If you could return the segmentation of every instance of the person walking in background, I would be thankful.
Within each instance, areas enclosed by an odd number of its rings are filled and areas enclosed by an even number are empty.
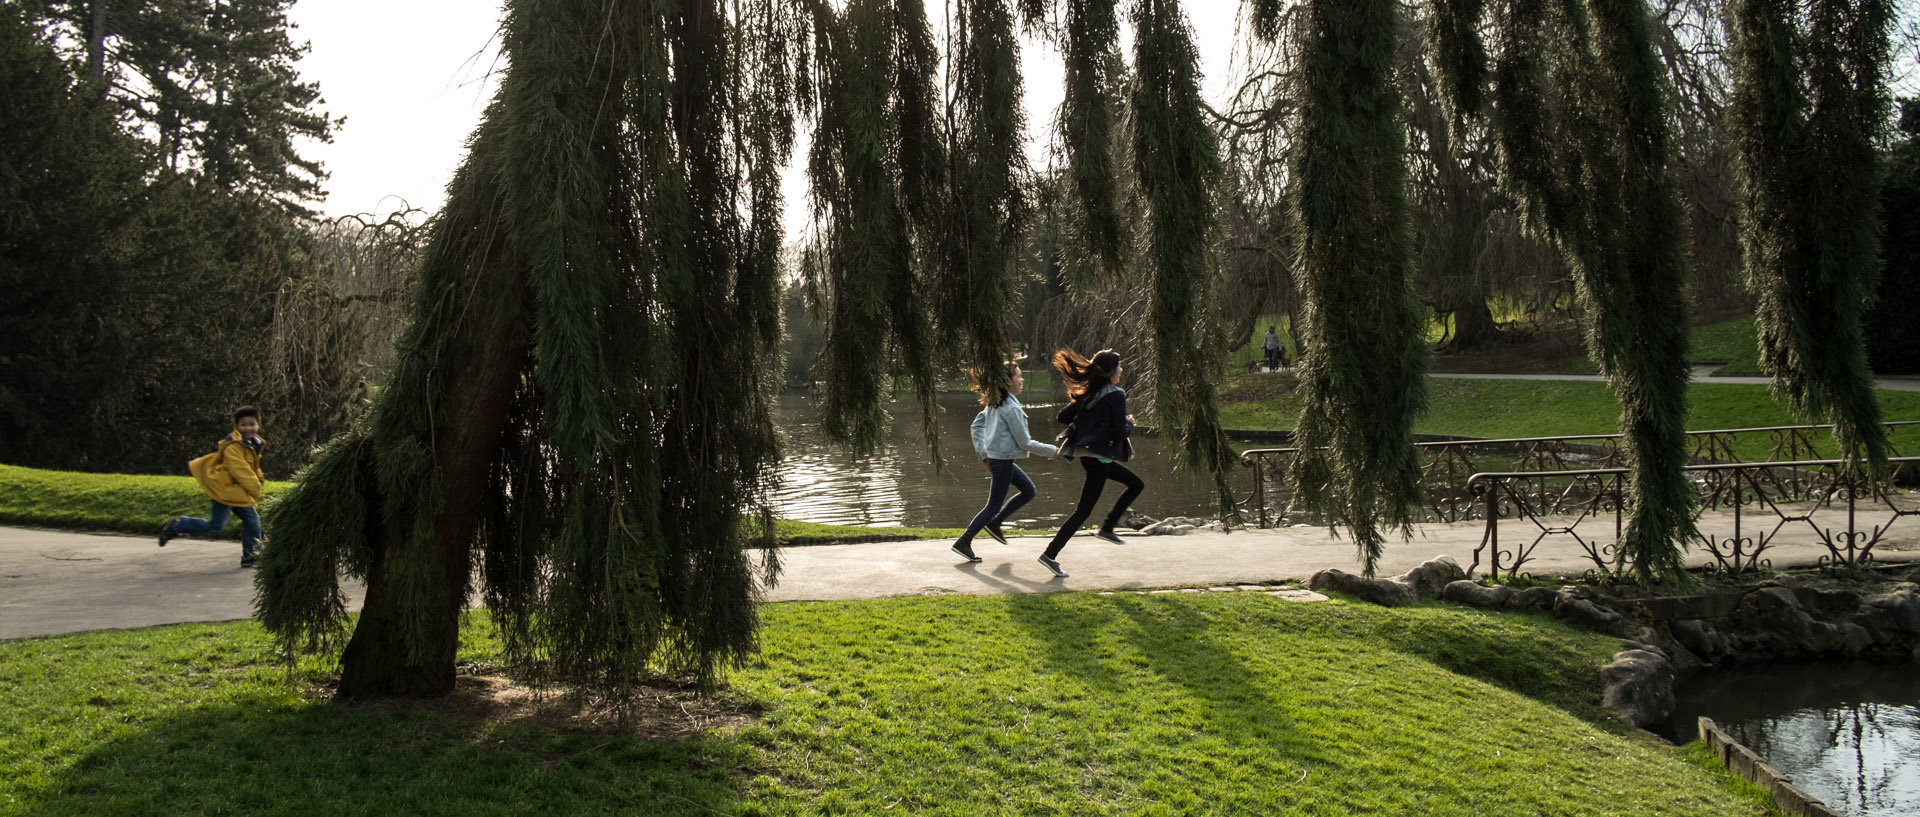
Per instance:
[[[1277,326],[1271,324],[1262,343],[1266,355],[1267,367],[1270,372],[1278,370],[1283,356],[1283,343],[1277,332]]]
[[[177,517],[166,520],[159,532],[158,545],[164,548],[171,539],[187,535],[218,536],[226,527],[230,514],[238,516],[242,523],[242,568],[255,566],[262,531],[257,509],[265,479],[260,465],[264,440],[258,434],[261,424],[259,410],[252,406],[244,406],[234,411],[234,430],[218,443],[216,451],[188,462],[189,470],[211,501],[209,518]]]
[[[1024,389],[1023,373],[1017,363],[1007,363],[1009,385],[1003,394],[993,394],[981,383],[982,379],[976,371],[974,391],[980,392],[983,409],[972,423],[971,436],[976,454],[991,477],[987,503],[950,549],[970,563],[981,562],[971,548],[972,539],[983,530],[998,543],[1006,544],[1007,540],[1001,529],[1003,522],[1037,495],[1034,483],[1015,461],[1027,457],[1030,452],[1050,456],[1058,452],[1055,446],[1031,439],[1026,415],[1017,397]],[[1018,493],[1010,502],[1005,499],[1010,485]]]
[[[1129,439],[1135,421],[1126,411],[1125,392],[1118,386],[1123,373],[1120,356],[1112,350],[1101,350],[1090,360],[1064,347],[1054,354],[1054,367],[1067,385],[1069,400],[1058,414],[1058,421],[1070,427],[1062,436],[1061,456],[1076,457],[1085,472],[1085,481],[1076,510],[1065,522],[1038,560],[1057,577],[1068,576],[1057,561],[1058,555],[1091,514],[1108,479],[1126,487],[1095,536],[1115,544],[1124,543],[1114,529],[1131,503],[1144,491],[1144,482],[1122,464],[1131,458],[1132,450]]]

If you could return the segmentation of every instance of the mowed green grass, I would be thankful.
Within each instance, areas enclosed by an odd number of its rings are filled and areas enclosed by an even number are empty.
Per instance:
[[[1618,433],[1619,401],[1606,383],[1581,381],[1538,381],[1432,378],[1428,381],[1430,409],[1415,425],[1415,433],[1484,438],[1528,437]],[[1785,406],[1775,401],[1764,385],[1696,383],[1688,390],[1690,413],[1686,427],[1695,431],[1801,424]],[[1245,429],[1290,429],[1296,424],[1302,406],[1296,379],[1286,375],[1229,377],[1221,396],[1223,427]],[[1881,390],[1877,392],[1885,420],[1920,420],[1920,392]],[[1908,427],[1892,434],[1893,446],[1903,454],[1920,456],[1920,427]],[[1756,435],[1739,449],[1748,458],[1764,458],[1772,444]],[[1829,433],[1815,434],[1824,456],[1833,456],[1836,449]]]
[[[101,474],[53,471],[0,465],[0,524],[151,535],[169,517],[184,515],[205,517],[210,504],[192,477]],[[842,543],[957,538],[962,529],[934,528],[881,528],[829,525],[776,519],[776,538],[784,547]],[[267,503],[295,483],[270,481],[264,488]],[[230,523],[226,536],[237,540],[240,528],[237,520]]]
[[[883,814],[1560,815],[1729,815],[1766,813],[1757,800],[1679,749],[1615,730],[1597,712],[1598,666],[1619,644],[1542,618],[1436,606],[1392,610],[1338,601],[1305,606],[1244,592],[1158,595],[1070,593],[767,605],[760,658],[728,678],[723,701],[752,716],[678,742],[652,742],[615,730],[565,731],[541,722],[492,718],[458,708],[329,704],[320,689],[328,669],[305,660],[289,675],[254,624],[194,625],[0,643],[0,812],[23,815],[243,813],[261,815]],[[485,667],[500,657],[484,616],[474,614],[464,635],[462,662]]]

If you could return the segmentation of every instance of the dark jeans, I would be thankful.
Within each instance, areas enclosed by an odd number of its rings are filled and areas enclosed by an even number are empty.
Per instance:
[[[1267,362],[1267,366],[1269,370],[1277,370],[1280,366],[1282,354],[1282,350],[1278,348],[1265,350]]]
[[[211,503],[209,518],[180,517],[176,519],[175,529],[178,534],[185,535],[216,536],[224,531],[228,523],[229,514],[237,515],[242,523],[242,538],[243,556],[254,555],[261,536],[261,527],[257,509],[253,507],[231,507],[215,501]]]
[[[967,544],[983,529],[990,524],[997,524],[1026,504],[1036,495],[1036,490],[1029,476],[1012,460],[988,459],[987,463],[991,479],[988,502],[972,521],[958,541],[959,544]],[[1019,493],[1002,507],[1009,485],[1013,486]]]
[[[1087,474],[1079,503],[1071,516],[1066,520],[1049,545],[1044,554],[1047,558],[1055,558],[1090,515],[1098,502],[1107,481],[1111,480],[1121,484],[1127,488],[1104,521],[1102,530],[1116,526],[1128,507],[1143,491],[1145,486],[1141,479],[1119,462],[1105,462],[1093,457],[1083,457],[1078,460]]]

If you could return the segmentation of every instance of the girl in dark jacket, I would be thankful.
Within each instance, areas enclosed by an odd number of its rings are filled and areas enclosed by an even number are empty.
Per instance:
[[[1133,418],[1126,412],[1125,392],[1118,387],[1123,371],[1118,353],[1103,349],[1090,360],[1065,347],[1054,355],[1054,367],[1067,385],[1070,402],[1058,413],[1058,420],[1070,427],[1060,454],[1077,458],[1086,475],[1080,499],[1074,513],[1066,520],[1038,561],[1059,578],[1068,576],[1057,561],[1058,554],[1095,509],[1107,480],[1118,482],[1126,488],[1095,536],[1119,545],[1123,541],[1114,530],[1128,507],[1144,490],[1144,482],[1122,464],[1131,457],[1132,450],[1128,439],[1134,427]]]

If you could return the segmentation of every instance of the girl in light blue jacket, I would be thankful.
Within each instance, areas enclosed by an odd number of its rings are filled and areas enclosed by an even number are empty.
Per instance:
[[[1007,541],[1001,529],[1002,522],[1031,500],[1037,494],[1032,481],[1014,461],[1027,457],[1029,452],[1052,456],[1057,450],[1054,446],[1031,439],[1026,415],[1017,398],[1024,386],[1023,374],[1017,363],[1008,363],[1010,381],[1005,394],[997,402],[985,387],[976,385],[975,390],[980,392],[983,409],[972,424],[972,439],[976,454],[991,477],[989,500],[952,547],[954,552],[972,564],[982,561],[972,552],[971,541],[982,530],[1004,545]],[[1004,500],[1010,484],[1019,492],[1010,502]]]

